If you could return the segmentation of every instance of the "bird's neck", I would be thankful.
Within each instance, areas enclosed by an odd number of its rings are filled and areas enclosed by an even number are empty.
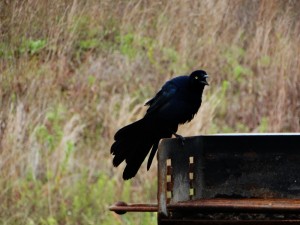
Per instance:
[[[202,94],[204,90],[205,85],[199,85],[201,86],[197,85],[198,86],[192,85],[191,88],[193,93],[197,94],[198,95],[202,96]]]

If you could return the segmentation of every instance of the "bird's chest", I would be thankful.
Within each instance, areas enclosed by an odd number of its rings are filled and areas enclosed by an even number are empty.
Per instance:
[[[178,99],[179,105],[181,107],[188,109],[188,112],[192,113],[196,113],[197,111],[201,104],[201,93],[195,92],[186,91],[179,95],[177,99]],[[196,109],[196,112],[195,111]]]
[[[188,99],[181,103],[183,104],[178,104],[178,110],[180,113],[180,115],[178,115],[178,123],[182,124],[183,123],[187,122],[193,119],[194,116],[197,112],[201,104],[201,99],[197,100],[198,99],[191,100],[193,99]]]

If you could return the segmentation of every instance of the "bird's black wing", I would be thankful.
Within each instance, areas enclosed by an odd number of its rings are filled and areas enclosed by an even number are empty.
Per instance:
[[[149,107],[147,111],[147,115],[151,114],[156,111],[167,103],[176,93],[178,89],[178,87],[174,84],[171,82],[167,82],[162,88],[155,96],[155,97],[149,100],[145,105],[148,105]]]
[[[171,82],[167,82],[162,88],[155,96],[155,97],[149,100],[145,105],[148,105],[149,107],[147,111],[146,116],[152,115],[154,113],[158,113],[159,115],[159,109],[167,105],[171,98],[173,98],[176,94],[178,90],[178,88],[175,84]],[[152,149],[148,159],[147,168],[148,171],[150,167],[153,159],[157,150],[159,142],[159,138],[154,144],[152,147]]]

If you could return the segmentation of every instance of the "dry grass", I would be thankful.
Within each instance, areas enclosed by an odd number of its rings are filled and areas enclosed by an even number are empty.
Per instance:
[[[162,83],[175,75],[190,73],[193,69],[204,68],[211,76],[210,87],[205,90],[201,111],[191,123],[180,128],[180,132],[185,135],[196,135],[202,133],[241,132],[300,132],[300,35],[300,1],[272,0],[250,1],[243,0],[161,1],[124,1],[68,0],[60,1],[14,0],[0,2],[0,184],[2,190],[0,197],[0,221],[4,224],[123,224],[141,223],[156,224],[152,213],[147,216],[129,215],[127,220],[122,217],[116,217],[106,211],[106,207],[112,202],[122,198],[129,201],[155,201],[155,182],[149,182],[155,178],[156,165],[146,174],[145,167],[133,181],[125,183],[121,181],[122,168],[113,169],[109,152],[114,132],[122,126],[142,116],[144,112],[143,103],[159,89]]]

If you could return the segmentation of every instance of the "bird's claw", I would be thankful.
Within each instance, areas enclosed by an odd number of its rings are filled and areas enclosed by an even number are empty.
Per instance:
[[[175,133],[174,132],[174,136],[180,140],[181,141],[181,145],[184,146],[185,142],[185,138],[182,136]]]

